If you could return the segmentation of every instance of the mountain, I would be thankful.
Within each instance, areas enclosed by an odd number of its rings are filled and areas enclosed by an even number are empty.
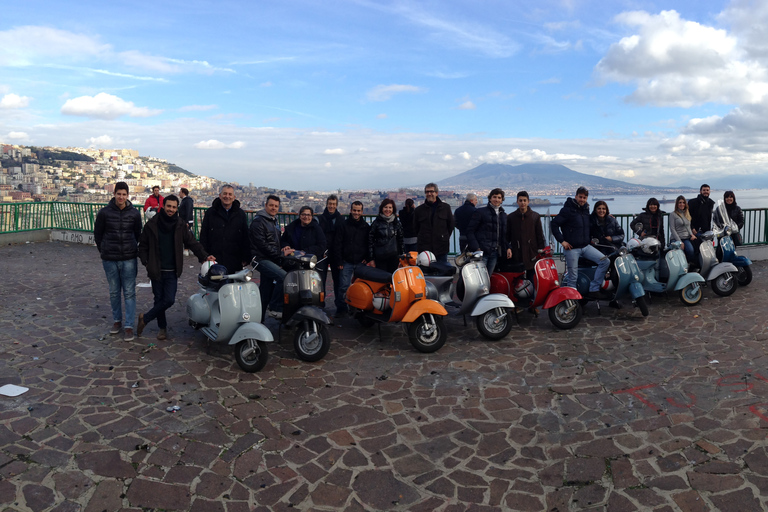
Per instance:
[[[559,164],[535,163],[516,165],[485,163],[465,172],[438,182],[439,187],[446,189],[483,191],[498,187],[504,189],[508,194],[525,189],[529,194],[544,195],[573,195],[579,186],[586,186],[592,194],[642,194],[652,191],[656,193],[675,193],[679,191],[697,190],[689,187],[660,187],[631,184],[626,182],[580,173]]]

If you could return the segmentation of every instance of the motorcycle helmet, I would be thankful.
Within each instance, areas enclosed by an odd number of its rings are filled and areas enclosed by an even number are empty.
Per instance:
[[[436,261],[435,255],[430,251],[423,251],[418,255],[417,260],[417,265],[422,266],[429,266]]]
[[[647,254],[652,255],[658,253],[660,243],[657,238],[648,237],[643,240],[640,244],[643,252]]]
[[[627,249],[630,251],[637,249],[640,245],[640,241],[636,238],[631,238],[627,244]]]
[[[223,285],[227,283],[227,279],[216,280],[212,280],[211,277],[216,276],[223,276],[228,274],[226,267],[220,264],[214,264],[210,266],[206,274],[200,276],[199,281],[206,289],[219,290]]]
[[[521,299],[528,299],[533,297],[534,292],[534,288],[533,283],[529,280],[524,279],[519,282],[515,287],[514,292],[515,296]]]
[[[208,275],[208,272],[211,267],[217,263],[214,261],[206,261],[201,265],[200,276],[204,277]]]

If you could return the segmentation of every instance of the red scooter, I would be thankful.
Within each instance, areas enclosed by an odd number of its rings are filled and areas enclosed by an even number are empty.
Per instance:
[[[554,325],[561,329],[569,329],[575,327],[579,322],[582,316],[581,300],[582,296],[576,289],[569,287],[560,287],[560,282],[551,247],[548,246],[538,251],[534,268],[534,282],[526,280],[526,273],[523,263],[499,262],[491,278],[491,293],[502,293],[511,298],[516,304],[523,305],[527,302],[529,309],[535,312],[538,306],[548,310],[549,318]]]

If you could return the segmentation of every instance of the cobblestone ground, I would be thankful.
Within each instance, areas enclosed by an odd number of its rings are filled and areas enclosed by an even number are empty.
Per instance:
[[[579,327],[559,332],[544,315],[520,314],[520,325],[502,342],[483,342],[472,323],[466,328],[460,318],[448,318],[449,341],[437,354],[423,354],[412,349],[401,325],[363,329],[347,318],[332,329],[333,345],[326,359],[304,364],[293,355],[291,332],[282,331],[281,342],[271,345],[269,365],[257,375],[241,372],[227,348],[207,350],[203,335],[187,326],[183,303],[196,288],[197,263],[191,258],[180,283],[179,302],[169,313],[169,341],[157,341],[155,324],[132,343],[107,334],[112,323],[106,282],[95,248],[57,242],[0,247],[4,283],[0,295],[0,383],[28,386],[29,392],[14,398],[0,396],[0,509],[18,511],[191,510],[195,511],[340,510],[479,511],[483,510],[748,511],[768,509],[768,373],[766,263],[754,264],[755,282],[724,299],[707,290],[700,306],[685,308],[676,297],[653,297],[647,319],[628,304],[621,310],[587,308]],[[149,309],[151,289],[138,288],[139,311]],[[279,326],[269,319],[268,325],[277,336]],[[139,281],[148,282],[142,268]]]

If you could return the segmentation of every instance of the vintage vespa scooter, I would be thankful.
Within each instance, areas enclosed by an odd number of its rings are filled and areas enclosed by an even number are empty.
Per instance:
[[[268,359],[268,352],[266,343],[274,341],[272,334],[261,322],[261,304],[260,293],[256,283],[251,281],[252,271],[246,268],[234,274],[228,274],[225,266],[206,262],[202,267],[198,280],[201,290],[189,298],[186,307],[190,325],[194,328],[202,331],[211,342],[235,345],[235,357],[239,366],[246,372],[256,372],[264,368]]]
[[[700,268],[699,273],[710,285],[716,294],[724,297],[732,295],[738,286],[738,269],[733,263],[727,262],[718,263],[714,243],[715,236],[713,231],[709,231],[699,234],[701,241],[699,248],[699,262]]]
[[[460,253],[455,260],[456,266],[436,263],[431,252],[423,252],[416,257],[416,262],[422,271],[427,282],[427,298],[438,300],[442,304],[458,307],[458,314],[463,316],[468,315],[475,318],[478,331],[486,338],[494,341],[504,338],[512,329],[512,319],[510,313],[514,311],[515,305],[511,298],[501,293],[492,293],[490,280],[482,251]],[[416,253],[411,253],[407,256],[412,264]],[[454,280],[457,266],[459,270],[458,279]]]
[[[750,284],[752,280],[751,260],[744,256],[740,256],[736,254],[736,250],[732,235],[739,232],[739,226],[729,217],[723,200],[718,200],[713,213],[713,226],[715,234],[718,238],[718,246],[716,251],[719,261],[731,263],[737,268],[738,272],[737,278],[739,286],[746,286]]]
[[[347,291],[345,300],[356,319],[365,327],[369,327],[375,323],[401,322],[407,325],[410,343],[420,352],[429,353],[439,350],[445,343],[447,336],[443,317],[448,314],[442,304],[426,297],[427,287],[422,270],[416,266],[405,266],[392,273],[374,267],[362,266],[355,269],[354,280]]]

